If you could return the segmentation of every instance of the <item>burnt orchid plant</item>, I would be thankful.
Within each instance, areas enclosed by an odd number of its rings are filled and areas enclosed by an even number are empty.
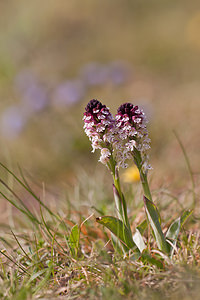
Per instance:
[[[176,247],[177,238],[181,227],[191,212],[187,211],[180,217],[173,222],[165,235],[162,230],[159,213],[152,199],[147,177],[148,172],[151,168],[149,161],[148,151],[150,148],[150,140],[147,129],[147,119],[145,113],[136,105],[129,103],[122,104],[117,110],[117,114],[113,117],[108,107],[97,100],[93,99],[86,106],[83,119],[84,121],[84,129],[92,144],[92,152],[99,148],[101,154],[99,161],[108,167],[113,177],[113,189],[116,208],[117,213],[117,217],[108,216],[98,217],[97,222],[108,228],[111,232],[113,245],[115,249],[125,254],[132,253],[134,258],[138,258],[144,253],[148,246],[144,244],[143,234],[149,222],[152,229],[154,238],[160,251],[170,256],[172,256]],[[119,174],[119,167],[126,168],[131,160],[133,160],[139,171],[144,194],[144,205],[147,218],[136,229],[136,233],[132,233],[128,217],[126,201],[121,189]]]

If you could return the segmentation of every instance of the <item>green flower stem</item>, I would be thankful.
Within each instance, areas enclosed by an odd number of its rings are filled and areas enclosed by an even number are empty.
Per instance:
[[[124,196],[121,190],[120,180],[119,177],[118,170],[116,166],[116,162],[113,157],[112,154],[111,156],[108,163],[107,163],[109,168],[111,171],[113,177],[114,185],[117,191],[119,196],[118,199],[117,207],[119,215],[119,216],[121,219],[125,224],[130,231],[131,231],[130,224],[128,218],[126,201]]]
[[[142,176],[140,175],[142,177],[141,180],[144,192],[144,194],[146,197],[147,198],[152,201],[152,198],[151,193],[149,187],[148,181],[147,179],[147,175],[143,173],[142,172]]]
[[[147,175],[148,174],[145,174],[142,170],[142,160],[140,152],[136,149],[134,149],[134,160],[137,167],[140,173],[140,177],[144,193],[145,197],[152,201],[152,198],[148,182]]]

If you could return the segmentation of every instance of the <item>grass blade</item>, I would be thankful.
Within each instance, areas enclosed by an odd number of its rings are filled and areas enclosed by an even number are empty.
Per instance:
[[[13,201],[9,199],[6,195],[1,192],[0,193],[1,195],[16,208],[29,218],[33,223],[36,222],[37,224],[41,224],[33,214],[28,210],[27,211],[22,208]]]
[[[35,195],[33,191],[26,186],[16,175],[0,162],[0,166],[2,166],[8,173],[12,175],[19,184],[33,196],[36,200],[36,201],[40,203],[40,205],[46,209],[50,215],[54,216],[58,221],[59,219],[59,217],[50,210],[40,199],[40,198]]]
[[[184,156],[188,169],[192,184],[193,201],[193,208],[195,208],[196,204],[195,186],[195,182],[194,177],[190,163],[189,159],[183,144],[181,140],[176,131],[174,131],[175,136],[180,146]]]
[[[77,224],[72,227],[68,242],[68,243],[71,253],[74,257],[77,257],[79,245],[80,234],[80,230]]]
[[[5,186],[8,191],[16,198],[24,209],[23,209],[17,205],[14,201],[11,200],[5,195],[1,192],[0,192],[3,197],[19,210],[27,215],[31,220],[36,222],[36,223],[40,224],[40,223],[37,219],[31,212],[20,198],[5,182],[1,179],[0,178],[0,183]]]
[[[184,212],[182,213],[184,214],[182,214],[180,222],[181,222],[181,227],[182,227],[189,217],[192,215],[193,211],[194,210],[188,210]]]

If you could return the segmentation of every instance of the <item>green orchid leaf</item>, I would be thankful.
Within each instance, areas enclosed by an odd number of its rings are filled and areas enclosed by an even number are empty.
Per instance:
[[[110,216],[104,216],[102,217],[96,218],[96,221],[101,224],[103,225],[111,231],[120,241],[120,242],[128,248],[128,250],[132,249],[134,251],[139,252],[139,250],[133,240],[132,237],[130,230],[127,227],[122,221],[117,218]]]
[[[121,243],[117,236],[115,236],[111,231],[111,238],[114,250],[122,256],[128,252],[129,250],[129,249],[126,245]]]
[[[134,242],[137,246],[141,253],[146,247],[146,246],[144,242],[143,238],[139,230],[136,228],[136,231],[134,235],[133,236],[133,240]]]
[[[151,226],[159,249],[164,252],[167,253],[169,253],[169,248],[162,231],[159,219],[159,214],[156,207],[154,203],[144,196],[144,205],[147,217],[149,222]]]
[[[174,221],[173,221],[168,230],[166,234],[166,238],[170,248],[170,254],[171,258],[173,256],[177,241],[179,233],[181,229],[181,228],[188,218],[192,213],[192,211],[185,211],[182,215],[182,216],[178,218]]]
[[[143,235],[148,225],[147,220],[145,220],[139,224],[136,228],[136,232],[135,233],[133,236],[133,240],[141,252],[146,248],[146,246],[143,239]]]
[[[116,208],[117,212],[118,219],[119,218],[123,221],[125,221],[123,210],[123,203],[121,198],[117,190],[117,189],[113,183],[113,191]]]
[[[178,235],[180,231],[181,225],[181,219],[180,217],[174,221],[170,226],[166,234],[166,238],[167,242],[170,241],[169,245],[170,251],[170,256],[172,257],[174,252],[177,241]]]
[[[141,235],[143,235],[145,231],[146,230],[148,225],[147,220],[145,220],[136,227],[139,231]]]

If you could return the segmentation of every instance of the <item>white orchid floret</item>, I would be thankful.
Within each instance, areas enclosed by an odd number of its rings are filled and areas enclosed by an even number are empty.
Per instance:
[[[148,171],[149,170],[153,169],[152,168],[152,166],[148,163],[148,159],[147,156],[142,165],[142,171],[145,175]]]
[[[126,148],[130,151],[132,151],[130,152],[134,151],[134,149],[136,146],[137,145],[135,140],[131,140],[125,144]]]
[[[110,153],[109,149],[105,148],[102,148],[101,151],[101,155],[99,161],[104,164],[106,164],[109,160],[111,155],[111,151]]]

